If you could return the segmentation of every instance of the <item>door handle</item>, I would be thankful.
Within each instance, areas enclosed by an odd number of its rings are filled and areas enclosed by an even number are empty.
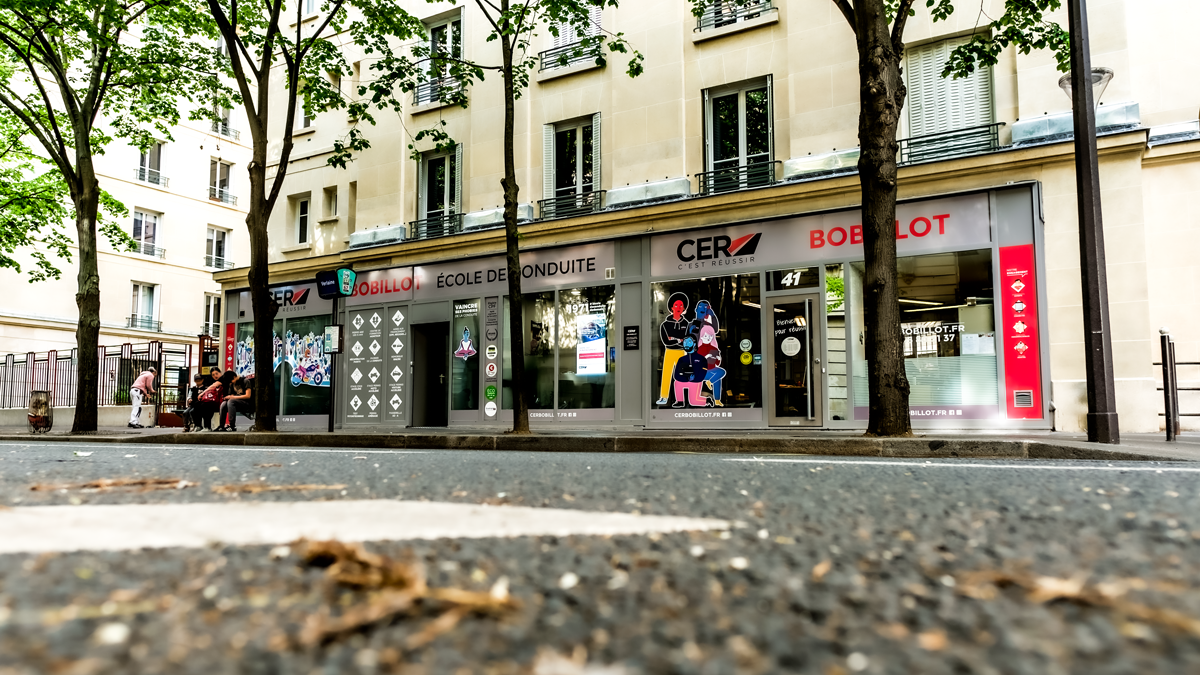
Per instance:
[[[440,384],[444,384],[444,374],[439,374],[439,382]]]

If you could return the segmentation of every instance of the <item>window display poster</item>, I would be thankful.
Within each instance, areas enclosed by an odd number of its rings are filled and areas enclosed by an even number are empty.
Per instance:
[[[1034,246],[1026,244],[999,248],[1000,275],[999,285],[1002,306],[1005,383],[1007,415],[1009,419],[1043,419],[1041,390],[1040,342],[1037,303],[1037,288],[1034,264]]]
[[[576,317],[578,340],[576,370],[576,375],[603,375],[607,373],[606,354],[607,350],[606,327],[606,317],[604,313],[584,314]]]

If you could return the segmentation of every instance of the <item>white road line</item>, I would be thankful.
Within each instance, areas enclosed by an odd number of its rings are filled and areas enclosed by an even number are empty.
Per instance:
[[[1128,466],[1074,466],[1031,464],[956,463],[919,461],[842,460],[784,458],[724,458],[725,462],[764,463],[784,463],[834,465],[866,465],[926,468],[972,468],[1038,470],[1143,472],[1166,473],[1200,473],[1200,468]]]
[[[250,502],[182,504],[144,504],[19,507],[0,511],[0,554],[180,547],[197,548],[212,544],[255,545],[288,543],[300,538],[354,541],[588,535],[593,536],[624,535],[729,529],[730,523],[724,520],[508,506],[389,500],[345,500],[322,502]]]

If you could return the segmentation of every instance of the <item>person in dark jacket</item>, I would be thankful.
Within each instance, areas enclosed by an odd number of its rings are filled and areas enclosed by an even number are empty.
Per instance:
[[[196,373],[193,377],[193,381],[192,385],[189,389],[186,399],[186,408],[183,414],[185,425],[185,431],[189,432],[198,430],[201,426],[199,410],[199,394],[203,389],[202,384],[205,377],[200,373]]]
[[[684,355],[676,363],[673,373],[675,403],[671,404],[673,408],[682,408],[689,404],[693,407],[708,407],[708,398],[703,395],[701,388],[705,380],[707,372],[706,365],[708,360],[697,352],[696,342],[693,337],[687,336],[682,340]]]
[[[220,420],[221,424],[215,431],[236,431],[236,415],[240,413],[247,414],[253,411],[253,401],[252,378],[243,378],[239,377],[231,383],[231,393],[226,396],[220,407]]]
[[[219,369],[214,367],[211,372],[212,382],[201,390],[198,403],[198,412],[203,430],[212,431],[211,422],[213,415],[217,413],[230,383],[237,377],[233,371],[226,371],[222,374]],[[207,393],[212,400],[203,400]]]

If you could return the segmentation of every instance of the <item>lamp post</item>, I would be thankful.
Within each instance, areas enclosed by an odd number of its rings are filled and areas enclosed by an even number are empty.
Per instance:
[[[1119,430],[1115,399],[1101,202],[1096,139],[1096,115],[1085,0],[1068,0],[1067,5],[1070,37],[1071,81],[1070,93],[1074,117],[1074,134],[1083,299],[1083,314],[1088,407],[1087,424],[1089,442],[1119,444]]]

